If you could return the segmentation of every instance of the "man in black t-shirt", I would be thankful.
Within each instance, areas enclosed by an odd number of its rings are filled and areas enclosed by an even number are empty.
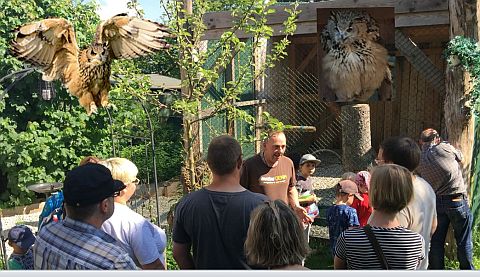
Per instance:
[[[251,210],[268,199],[264,195],[251,192],[240,185],[240,171],[242,164],[242,154],[240,145],[234,138],[225,135],[214,138],[208,147],[207,162],[212,172],[212,180],[211,184],[182,198],[176,207],[173,232],[173,256],[180,269],[247,269],[243,248],[249,224]]]

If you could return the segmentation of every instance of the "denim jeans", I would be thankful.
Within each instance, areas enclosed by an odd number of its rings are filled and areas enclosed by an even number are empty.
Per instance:
[[[444,196],[437,196],[436,201],[436,205],[438,225],[432,237],[429,255],[429,269],[444,269],[445,242],[449,225],[452,224],[452,225],[457,246],[457,258],[460,264],[460,269],[475,269],[472,263],[472,253],[473,249],[472,236],[472,224],[473,218],[467,200],[461,196],[462,200],[458,201],[452,201],[452,197]]]

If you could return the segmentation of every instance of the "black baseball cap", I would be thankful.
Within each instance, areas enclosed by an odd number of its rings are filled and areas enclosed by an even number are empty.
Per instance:
[[[126,186],[120,180],[114,180],[109,169],[101,164],[89,163],[75,168],[68,172],[64,182],[63,190],[65,203],[70,206],[86,206],[98,203],[107,198],[114,195],[114,193],[123,190]]]
[[[31,230],[28,226],[24,225],[18,225],[11,228],[8,233],[8,240],[15,244],[24,250],[28,250],[35,242],[36,239]]]

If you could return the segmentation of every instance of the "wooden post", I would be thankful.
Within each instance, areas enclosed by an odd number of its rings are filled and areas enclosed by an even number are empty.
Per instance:
[[[451,67],[447,66],[446,77],[446,91],[444,107],[445,130],[446,138],[451,144],[460,149],[464,157],[463,164],[462,163],[465,181],[468,186],[468,193],[470,190],[470,170],[473,151],[474,129],[474,120],[470,108],[466,107],[466,97],[471,90],[470,75],[459,67]],[[472,38],[478,41],[478,36],[477,1],[453,0],[449,0],[450,24],[450,37],[451,39],[458,35]]]
[[[470,171],[473,152],[474,130],[474,120],[470,108],[465,105],[466,98],[471,88],[470,79],[470,75],[459,67],[451,67],[447,66],[446,75],[446,91],[444,107],[445,130],[441,133],[450,143],[461,151],[464,157],[462,165],[464,179],[467,186],[467,192],[470,193],[470,182],[471,176]],[[478,28],[477,1],[467,0],[449,0],[450,28],[450,40],[458,35],[472,38],[478,41]],[[451,259],[455,259],[455,241],[451,227],[447,237],[446,256]]]
[[[264,94],[265,80],[265,74],[259,74],[265,64],[267,48],[267,39],[261,38],[259,42],[254,42],[255,45],[259,45],[254,49],[254,73],[256,77],[254,80],[254,99],[259,100],[259,102],[255,107],[256,120],[255,121],[255,153],[259,153],[261,150],[261,135],[263,123],[262,119],[263,107],[263,100],[265,96]]]
[[[346,171],[356,172],[367,169],[374,157],[373,150],[371,146],[370,117],[370,108],[368,104],[355,104],[353,105],[345,105],[341,107],[341,115],[348,117],[350,120],[346,121],[342,121],[342,159],[345,172]]]

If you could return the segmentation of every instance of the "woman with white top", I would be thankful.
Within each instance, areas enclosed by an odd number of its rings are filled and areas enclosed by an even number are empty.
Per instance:
[[[106,221],[102,224],[102,230],[114,237],[129,254],[139,268],[146,269],[166,269],[165,250],[167,242],[165,231],[128,207],[127,203],[134,193],[139,182],[137,177],[138,169],[133,162],[124,158],[109,158],[109,159],[99,162],[111,170],[113,178],[121,181],[127,186],[114,198],[115,204],[114,214]]]

